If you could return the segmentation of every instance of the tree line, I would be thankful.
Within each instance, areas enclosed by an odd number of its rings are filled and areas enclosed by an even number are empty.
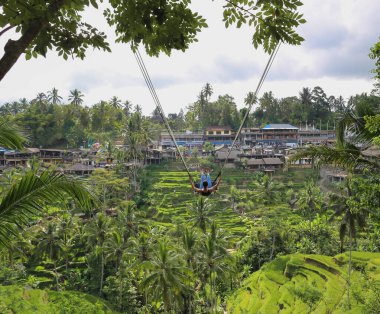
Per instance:
[[[123,101],[115,96],[107,101],[103,100],[91,106],[83,106],[84,94],[77,89],[71,90],[66,104],[55,87],[46,93],[38,93],[35,99],[29,100],[22,98],[17,101],[4,103],[0,108],[0,112],[3,116],[23,126],[30,134],[30,145],[35,146],[72,148],[82,146],[88,146],[93,142],[127,141],[126,132],[128,128],[129,119],[134,115],[139,115],[145,127],[149,131],[148,138],[157,140],[164,127],[160,113],[156,108],[149,117],[142,114],[142,106],[134,105],[129,100]],[[249,92],[245,99],[245,105],[255,104],[255,108],[246,121],[245,127],[261,127],[268,123],[289,123],[298,127],[313,126],[317,128],[332,129],[336,126],[337,122],[346,112],[353,111],[360,107],[369,107],[373,112],[377,110],[380,97],[373,94],[364,94],[352,96],[345,100],[341,97],[327,96],[321,87],[315,87],[311,89],[306,87],[301,90],[298,96],[288,97],[277,99],[272,92],[265,92],[259,100],[253,99],[253,93]],[[215,101],[211,100],[213,89],[210,83],[206,83],[199,94],[196,101],[177,113],[169,113],[167,119],[173,131],[201,131],[210,126],[227,126],[237,131],[247,110],[244,105],[240,110],[233,97],[229,95],[219,95]]]

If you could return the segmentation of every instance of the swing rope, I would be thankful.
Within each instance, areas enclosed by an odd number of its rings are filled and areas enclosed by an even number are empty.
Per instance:
[[[252,107],[257,101],[257,95],[259,92],[264,82],[271,67],[279,49],[280,45],[280,43],[277,44],[277,45],[270,56],[259,82],[254,93],[254,101],[251,102],[247,110],[233,142],[228,151],[227,156],[222,165],[219,172],[218,176],[222,174],[221,173],[227,162],[231,152],[235,145],[237,140],[239,137],[243,127],[247,120]]]
[[[167,120],[163,109],[159,99],[156,93],[155,89],[140,53],[136,47],[134,54],[136,59],[150,93],[162,119],[167,130],[173,142],[182,162],[185,168],[190,179],[192,180],[192,176],[188,167],[181,151],[177,143],[173,132]]]
[[[138,64],[150,93],[162,119],[167,130],[173,142],[183,164],[191,181],[193,181],[192,176],[181,151],[178,145],[173,132],[167,120],[163,109],[147,70],[144,62],[137,48],[134,51],[134,55]],[[240,126],[236,134],[232,144],[229,149],[226,157],[215,180],[220,176],[236,143],[236,142],[239,137],[243,127],[247,120],[250,112],[253,106],[257,100],[257,96],[264,82],[271,67],[279,49],[281,43],[278,43],[270,56],[259,82],[254,93],[254,100],[250,103]]]

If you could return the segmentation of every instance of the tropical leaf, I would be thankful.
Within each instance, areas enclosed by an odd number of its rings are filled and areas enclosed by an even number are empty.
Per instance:
[[[67,177],[61,173],[56,173],[51,170],[46,170],[38,174],[34,172],[29,172],[24,175],[21,180],[13,184],[11,188],[2,199],[0,203],[0,244],[6,245],[9,236],[17,231],[16,227],[21,228],[27,226],[35,215],[42,211],[47,204],[66,199],[68,196],[72,197],[77,204],[83,208],[87,208],[93,205],[95,198],[82,183],[77,180]]]
[[[358,167],[369,168],[380,168],[379,164],[374,161],[366,160],[362,155],[359,149],[352,145],[346,145],[346,147],[330,147],[326,145],[322,145],[320,146],[313,146],[305,148],[299,151],[290,158],[289,159],[290,162],[298,160],[306,157],[314,159],[317,163],[322,164],[330,164],[342,167],[346,169],[353,170]]]
[[[26,135],[14,124],[4,119],[0,118],[0,146],[7,148],[14,149],[19,149],[19,150],[23,149],[23,146],[27,139]]]

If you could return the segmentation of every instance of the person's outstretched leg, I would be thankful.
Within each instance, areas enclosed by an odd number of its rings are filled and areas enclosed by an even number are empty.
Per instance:
[[[211,179],[210,174],[207,174],[207,178],[208,188],[211,188],[212,187],[212,183]]]

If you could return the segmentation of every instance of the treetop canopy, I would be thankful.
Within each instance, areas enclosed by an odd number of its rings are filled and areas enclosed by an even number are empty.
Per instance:
[[[103,0],[0,0],[0,37],[9,30],[14,29],[20,36],[17,40],[9,39],[4,47],[4,54],[0,60],[0,81],[24,52],[27,59],[40,55],[45,56],[49,50],[56,50],[59,55],[66,59],[70,56],[81,59],[85,57],[87,49],[91,47],[107,51],[111,51],[107,38],[104,32],[91,25],[83,20],[82,13],[91,6],[98,9]],[[202,29],[207,27],[206,19],[193,10],[190,0],[108,0],[103,14],[109,25],[115,28],[117,42],[131,44],[132,49],[136,49],[139,45],[143,45],[147,53],[152,56],[157,56],[162,52],[169,55],[173,49],[185,51],[190,44],[197,41],[197,35]],[[241,0],[220,1],[224,8],[223,19],[227,28],[233,25],[239,28],[244,24],[253,25],[254,29],[252,42],[255,47],[262,45],[265,51],[269,53],[273,51],[278,42],[283,42],[298,46],[304,39],[296,33],[295,28],[306,21],[298,11],[303,2],[295,0],[259,0],[255,1]]]

